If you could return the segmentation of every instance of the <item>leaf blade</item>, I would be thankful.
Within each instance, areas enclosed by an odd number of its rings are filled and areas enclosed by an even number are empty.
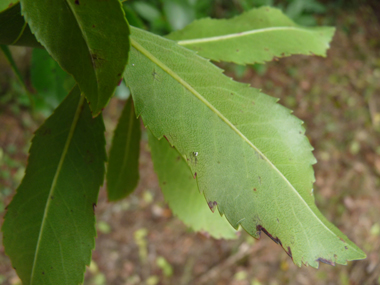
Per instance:
[[[94,115],[97,115],[108,102],[121,78],[128,59],[129,43],[129,26],[126,20],[121,4],[118,0],[102,1],[81,0],[75,1],[60,1],[59,3],[42,1],[28,1],[22,0],[22,14],[39,42],[44,46],[49,53],[68,73],[72,74],[89,102]]]
[[[297,265],[306,264],[316,267],[321,259],[346,265],[346,260],[361,259],[365,257],[364,253],[334,226],[326,220],[316,207],[311,193],[314,176],[312,166],[316,161],[311,152],[312,148],[304,135],[304,131],[300,121],[291,115],[290,111],[276,103],[275,99],[261,93],[256,89],[234,82],[222,75],[220,70],[192,52],[178,46],[174,43],[133,28],[131,40],[132,45],[131,58],[125,73],[125,78],[132,92],[136,108],[136,113],[141,116],[145,124],[158,139],[164,136],[174,145],[186,160],[197,180],[199,188],[206,196],[208,203],[217,206],[220,213],[225,215],[234,228],[241,226],[254,237],[259,237],[262,230],[266,232],[285,249]],[[320,240],[328,240],[330,244],[323,244]],[[139,80],[143,81],[145,85],[138,84]],[[194,159],[195,152],[200,155]]]
[[[168,35],[167,38],[178,41],[178,44],[196,51],[202,56],[213,60],[233,62],[241,64],[263,63],[279,57],[289,56],[293,54],[304,54],[308,55],[312,54],[325,56],[335,29],[330,27],[323,27],[311,28],[299,26],[292,21],[279,10],[274,8],[262,7],[247,12],[228,20],[224,19],[218,20],[209,18],[198,20],[189,25],[182,30],[174,32]]]
[[[185,162],[178,152],[174,149],[163,139],[157,140],[152,133],[148,130],[148,139],[155,171],[159,179],[161,189],[168,204],[175,215],[195,231],[202,231],[207,233],[214,238],[235,239],[237,238],[236,230],[234,230],[225,218],[216,213],[212,213],[205,200],[204,196],[199,191],[196,182]]]
[[[115,131],[110,151],[107,175],[107,189],[108,199],[111,201],[117,201],[129,195],[136,187],[138,183],[139,177],[138,161],[139,159],[139,145],[141,136],[140,121],[135,116],[133,103],[131,96],[127,100]]]
[[[94,247],[95,229],[94,209],[97,199],[99,188],[103,181],[105,154],[104,126],[101,117],[93,119],[89,108],[80,95],[80,89],[76,87],[57,109],[37,131],[33,140],[25,176],[16,194],[8,208],[2,229],[4,236],[3,240],[6,251],[24,284],[77,284],[83,281],[84,266],[91,261],[91,251]]]

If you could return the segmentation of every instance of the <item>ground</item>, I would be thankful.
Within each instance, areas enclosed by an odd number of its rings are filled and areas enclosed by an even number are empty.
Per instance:
[[[296,56],[269,63],[265,69],[257,66],[243,70],[227,64],[221,66],[228,70],[227,74],[262,89],[264,93],[280,98],[280,103],[293,110],[295,115],[305,122],[306,134],[315,149],[314,154],[319,162],[314,167],[316,178],[314,190],[316,201],[323,214],[362,249],[367,253],[367,259],[360,261],[348,262],[348,266],[338,265],[334,267],[322,263],[318,270],[305,266],[297,268],[281,247],[264,235],[258,241],[243,233],[235,241],[215,240],[201,233],[194,233],[172,215],[163,198],[153,169],[145,134],[141,143],[140,172],[140,182],[136,191],[125,200],[115,203],[107,203],[105,188],[101,189],[96,212],[98,235],[91,265],[86,274],[85,285],[156,284],[332,284],[380,284],[380,53],[379,26],[370,18],[365,10],[356,10],[339,15],[335,23],[337,30],[326,58]],[[28,143],[34,131],[41,122],[41,118],[32,118],[26,108],[19,108],[10,103],[1,103],[0,112],[0,196],[4,201],[0,206],[0,215],[5,214],[4,205],[8,204],[22,177],[27,158]],[[21,284],[0,244],[0,284]],[[111,101],[104,113],[109,141],[122,107],[122,102],[116,99]],[[1,60],[1,72],[5,70],[0,80],[10,72]]]

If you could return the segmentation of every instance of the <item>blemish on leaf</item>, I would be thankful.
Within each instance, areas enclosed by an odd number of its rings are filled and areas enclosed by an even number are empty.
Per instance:
[[[274,238],[265,228],[260,225],[257,225],[256,227],[257,233],[260,237],[261,233],[261,231],[263,232],[277,244],[280,244],[282,247],[282,243],[281,240],[277,237]]]
[[[95,209],[97,205],[98,204],[94,203],[92,204],[93,210],[94,214],[95,213]]]
[[[208,205],[211,211],[214,213],[215,209],[215,206],[217,206],[217,202],[215,201],[208,201]]]
[[[46,273],[42,272],[43,275]]]
[[[269,51],[269,48],[264,48],[265,51]]]
[[[239,52],[239,49],[236,49],[236,52]]]
[[[262,184],[261,177],[259,176],[258,175],[259,183]]]
[[[342,242],[346,243],[344,239],[340,237],[339,238]]]
[[[166,136],[167,135],[162,136],[170,143],[170,142]]]
[[[167,182],[165,181],[163,181],[163,185],[166,185]]]
[[[255,188],[253,188],[253,191],[257,191],[257,189]]]
[[[80,5],[79,0],[75,0],[75,4],[78,5]]]
[[[41,134],[42,136],[46,136],[51,134],[51,129],[49,128],[45,128],[47,129],[43,130]]]
[[[335,263],[333,261],[322,258],[319,258],[315,261],[321,262],[332,266],[335,266]]]
[[[197,172],[195,172],[193,177],[195,180],[197,176]]]
[[[279,219],[277,217],[276,221],[277,219],[277,223],[279,223]]]
[[[49,197],[53,200],[54,198],[54,196]]]
[[[348,250],[348,248],[349,247],[345,246],[345,249]]]
[[[92,25],[92,28],[95,28],[95,25]]]
[[[118,85],[119,87],[122,82],[123,78],[120,78],[119,83],[118,81]]]
[[[155,70],[154,68],[152,74],[154,80],[160,81],[158,79],[158,75]]]

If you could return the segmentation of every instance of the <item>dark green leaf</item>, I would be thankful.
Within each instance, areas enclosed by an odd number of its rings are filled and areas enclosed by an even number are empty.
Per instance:
[[[20,13],[20,4],[16,2],[16,4],[5,10],[0,13],[0,44],[11,45],[16,45],[34,47],[42,47],[37,41],[34,36],[31,32],[29,26],[25,22],[23,18]]]
[[[34,49],[32,55],[31,78],[32,84],[38,93],[35,96],[36,100],[40,102],[40,105],[46,105],[53,109],[59,105],[73,86],[75,83],[71,76],[64,72],[57,62],[53,60],[46,50],[40,49]]]
[[[111,201],[119,200],[125,197],[133,191],[137,185],[139,177],[138,165],[139,151],[139,145],[141,136],[140,121],[136,117],[131,96],[126,103],[115,132],[110,152],[107,173],[107,185],[108,199]]]
[[[97,115],[108,102],[120,80],[128,59],[129,43],[129,27],[119,0],[98,1],[90,0],[76,0],[54,1],[36,0],[32,1],[26,0],[21,0],[22,12],[32,31],[38,40],[46,49],[49,53],[68,73],[72,74],[90,104],[93,115]]]
[[[7,211],[2,229],[5,250],[24,285],[33,284],[65,284],[70,285],[82,283],[85,265],[89,265],[91,258],[91,251],[94,247],[94,240],[96,233],[94,211],[97,200],[99,188],[103,181],[104,174],[105,150],[104,127],[101,115],[93,120],[89,108],[78,87],[75,87],[65,100],[37,131],[33,139],[25,176]]]

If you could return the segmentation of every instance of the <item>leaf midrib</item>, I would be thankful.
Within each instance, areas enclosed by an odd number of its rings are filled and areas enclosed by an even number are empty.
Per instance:
[[[69,131],[68,136],[66,141],[58,164],[57,169],[54,175],[49,193],[47,197],[47,202],[45,207],[39,234],[38,236],[36,249],[33,262],[30,282],[33,284],[33,279],[36,267],[36,263],[40,245],[42,235],[47,217],[48,212],[51,201],[50,197],[51,197],[56,187],[57,181],[59,176],[71,142],[78,121],[81,113],[83,108],[81,108],[84,103],[84,96],[81,95],[75,115],[74,115],[72,123]]]
[[[313,32],[308,29],[297,27],[291,27],[281,26],[279,27],[274,27],[258,29],[230,34],[219,36],[210,37],[185,40],[177,41],[178,44],[183,46],[188,45],[195,44],[212,42],[225,40],[238,38],[260,33],[276,31],[289,30],[296,30],[298,31],[311,33]]]
[[[266,160],[269,164],[284,180],[296,194],[299,199],[303,202],[306,207],[323,227],[334,236],[337,235],[334,233],[319,219],[306,202],[294,187],[289,181],[269,159],[243,134],[222,114],[210,103],[198,92],[188,83],[152,54],[138,43],[132,36],[131,39],[131,45],[144,55],[150,60],[159,66],[163,70],[167,73],[187,89],[203,103],[210,109],[235,132]]]

